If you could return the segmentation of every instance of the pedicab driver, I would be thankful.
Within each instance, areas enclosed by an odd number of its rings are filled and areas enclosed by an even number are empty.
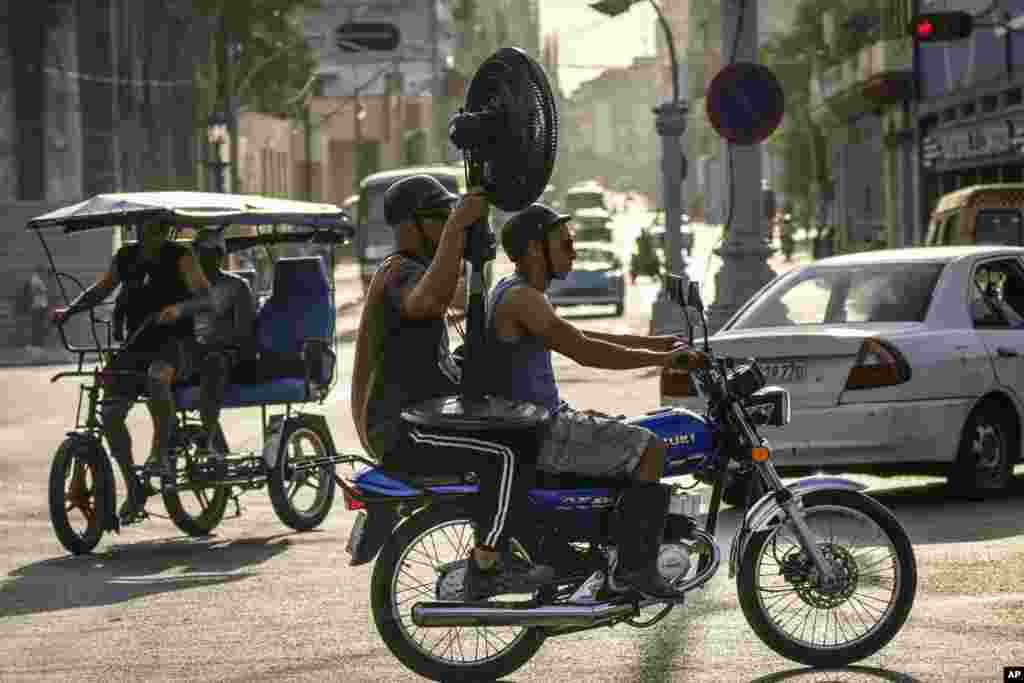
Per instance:
[[[126,314],[128,334],[139,333],[129,346],[119,351],[108,366],[110,370],[136,372],[138,376],[113,376],[105,388],[102,415],[103,429],[111,452],[126,474],[133,463],[131,436],[125,424],[126,415],[140,394],[148,392],[147,404],[153,420],[154,430],[150,459],[160,472],[162,488],[173,489],[175,482],[174,464],[170,462],[169,445],[174,427],[176,408],[171,385],[177,377],[187,377],[192,371],[190,344],[193,334],[193,314],[211,307],[210,286],[190,248],[170,240],[172,224],[158,219],[141,224],[139,242],[120,247],[107,271],[66,308],[55,309],[51,319],[60,326],[72,315],[91,309],[105,300],[120,285],[124,286],[118,298]],[[154,492],[141,489],[134,477],[126,476],[129,497],[119,513],[123,521],[132,521],[142,516],[146,495]],[[151,315],[154,323],[139,329]]]
[[[353,417],[362,445],[387,468],[414,474],[475,471],[479,476],[479,505],[474,515],[478,540],[467,565],[467,599],[477,599],[489,593],[529,591],[551,578],[551,568],[530,566],[505,551],[510,524],[526,497],[520,486],[526,476],[518,455],[502,445],[471,439],[426,433],[418,429],[407,429],[400,416],[403,409],[428,399],[458,394],[461,371],[450,353],[445,314],[455,292],[465,247],[467,227],[487,215],[489,204],[483,196],[470,194],[460,200],[429,175],[418,175],[395,182],[384,194],[385,218],[395,231],[398,251],[385,259],[371,281],[358,331],[351,397]]]

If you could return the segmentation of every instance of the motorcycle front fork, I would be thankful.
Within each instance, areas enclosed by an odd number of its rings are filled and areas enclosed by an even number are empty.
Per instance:
[[[791,495],[778,503],[784,514],[784,523],[793,531],[803,550],[811,560],[817,571],[823,587],[827,588],[837,581],[832,564],[824,556],[813,533],[806,522],[801,497]],[[755,464],[770,492],[777,492],[783,490],[785,486],[771,462],[767,461]]]

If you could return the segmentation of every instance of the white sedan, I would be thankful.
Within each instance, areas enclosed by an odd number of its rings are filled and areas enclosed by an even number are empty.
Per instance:
[[[1024,414],[1024,247],[968,246],[885,250],[827,258],[779,276],[759,291],[710,339],[715,353],[757,359],[769,382],[790,390],[793,421],[783,428],[765,428],[777,466],[786,474],[825,470],[944,473],[956,491],[975,497],[1004,489],[1012,477],[1013,464],[1022,460],[1021,427]],[[704,411],[686,372],[665,370],[661,378],[661,403]]]

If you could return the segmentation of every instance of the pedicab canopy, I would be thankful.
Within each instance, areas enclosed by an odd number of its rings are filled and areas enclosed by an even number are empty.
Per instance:
[[[168,191],[101,194],[71,206],[56,210],[30,220],[26,227],[37,230],[48,227],[63,227],[65,233],[101,227],[130,224],[157,218],[189,226],[218,225],[267,225],[284,224],[309,227],[337,232],[342,239],[349,239],[355,232],[349,213],[334,205],[248,195],[196,192]]]

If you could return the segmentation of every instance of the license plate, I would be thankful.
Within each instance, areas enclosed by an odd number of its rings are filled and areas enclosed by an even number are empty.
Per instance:
[[[807,365],[805,361],[788,361],[784,362],[776,362],[758,363],[766,379],[770,383],[793,383],[806,381],[807,373]]]
[[[346,551],[349,555],[353,555],[358,547],[365,529],[367,515],[364,511],[360,511],[357,516],[352,528],[346,547]]]

